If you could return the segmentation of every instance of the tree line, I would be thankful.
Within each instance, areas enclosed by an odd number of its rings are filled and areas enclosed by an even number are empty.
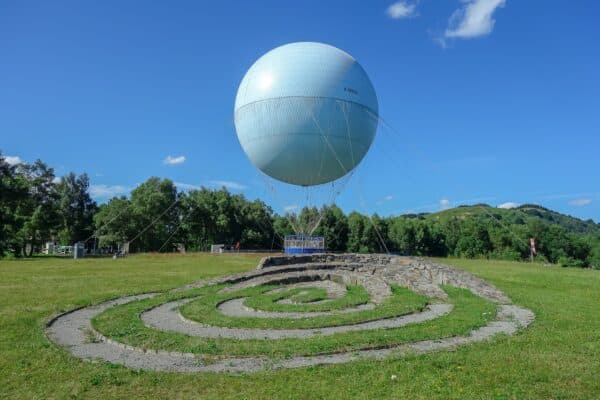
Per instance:
[[[435,218],[426,214],[383,217],[352,212],[346,215],[338,206],[330,205],[320,208],[304,208],[297,214],[279,215],[261,200],[247,200],[243,194],[232,194],[224,188],[217,190],[205,188],[179,192],[171,180],[152,177],[134,189],[129,196],[114,197],[100,206],[89,195],[89,179],[87,175],[70,173],[57,180],[53,170],[41,161],[9,165],[0,153],[0,254],[11,254],[18,257],[31,255],[47,241],[56,241],[67,246],[83,240],[87,247],[115,248],[129,242],[129,252],[172,251],[179,245],[190,251],[206,251],[214,243],[231,244],[240,243],[241,249],[280,250],[286,235],[295,233],[294,227],[309,225],[311,221],[321,220],[314,234],[326,236],[326,250],[337,252],[388,252],[419,256],[450,256],[474,258],[481,257],[524,261],[530,256],[529,238],[536,238],[538,254],[536,259],[567,266],[600,267],[600,232],[579,234],[537,217],[523,214],[495,215],[496,209],[490,207],[488,212],[470,215],[460,214],[446,218]]]

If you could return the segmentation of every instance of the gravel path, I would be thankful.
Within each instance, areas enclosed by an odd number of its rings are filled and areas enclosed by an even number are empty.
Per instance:
[[[317,283],[337,290],[336,296],[341,294],[340,288],[350,285],[363,285],[376,305],[391,295],[390,284],[397,284],[434,298],[443,299],[447,296],[439,285],[450,285],[468,289],[475,294],[500,305],[495,320],[465,336],[451,337],[435,340],[424,340],[384,349],[363,350],[277,360],[266,357],[225,357],[206,364],[201,354],[170,352],[137,348],[116,342],[93,330],[90,320],[112,307],[153,297],[157,294],[145,294],[130,296],[75,310],[60,315],[49,322],[46,331],[48,338],[79,358],[92,361],[105,361],[137,369],[180,372],[219,372],[248,373],[268,369],[293,368],[326,364],[338,364],[360,359],[378,359],[450,349],[475,342],[487,340],[500,333],[511,335],[528,326],[535,318],[530,310],[511,304],[507,296],[492,285],[466,272],[446,265],[413,258],[378,255],[329,255],[265,258],[255,271],[200,281],[174,290],[175,292],[218,283],[230,284],[224,292],[267,283],[279,283],[289,288],[295,285],[313,286]],[[179,306],[194,299],[187,299],[160,305],[143,313],[140,317],[147,326],[156,329],[209,338],[256,339],[306,338],[352,331],[396,328],[433,319],[450,312],[452,308],[450,304],[433,304],[424,312],[352,325],[314,329],[238,329],[205,325],[184,319],[177,310]],[[329,313],[270,313],[249,309],[243,305],[243,298],[222,303],[219,311],[234,317],[288,318],[330,315]],[[354,306],[343,311],[348,312],[358,311]]]
[[[165,303],[141,314],[142,321],[149,327],[155,329],[180,333],[185,335],[212,338],[225,338],[242,340],[253,339],[268,339],[307,338],[317,336],[326,336],[353,331],[396,328],[408,325],[427,321],[437,318],[450,312],[454,306],[448,304],[432,304],[426,311],[406,315],[394,318],[383,319],[350,325],[327,327],[311,329],[262,329],[240,328],[230,328],[206,325],[184,318],[177,310],[180,306],[194,299],[186,299]]]
[[[277,303],[284,304],[318,304],[327,302],[344,296],[347,292],[346,286],[339,283],[334,282],[330,280],[325,281],[303,282],[287,285],[285,287],[273,289],[265,294],[275,294],[294,289],[313,288],[317,288],[324,289],[327,293],[327,299],[316,301],[298,303],[289,298],[284,298],[277,301]],[[297,295],[304,293],[300,292]]]
[[[369,295],[371,301],[375,304],[380,304],[392,295],[391,290],[388,283],[381,276],[363,274],[345,270],[334,272],[327,269],[285,272],[275,275],[253,276],[246,280],[232,285],[221,290],[224,293],[232,293],[244,289],[264,285],[287,284],[291,282],[296,283],[300,282],[323,281],[331,280],[336,283],[346,285],[358,285],[363,286]]]
[[[329,311],[297,312],[276,312],[257,310],[244,305],[246,298],[238,298],[226,301],[220,304],[217,308],[222,314],[232,317],[272,318],[281,318],[298,319],[315,317],[328,316],[339,314],[343,314],[374,309],[376,304],[369,303],[337,310]]]
[[[398,357],[409,354],[419,354],[453,348],[475,342],[486,340],[500,333],[513,334],[520,328],[527,327],[535,317],[531,311],[515,306],[501,306],[499,316],[500,320],[492,322],[486,326],[472,331],[469,335],[435,340],[420,341],[384,349],[355,351],[315,356],[295,357],[283,360],[272,360],[264,357],[226,358],[206,365],[196,354],[146,350],[117,343],[98,334],[96,343],[89,341],[90,319],[111,307],[151,296],[132,296],[63,314],[51,321],[47,330],[48,337],[55,342],[67,348],[74,356],[90,361],[105,361],[137,369],[173,372],[215,372],[250,373],[268,369],[295,368],[328,364],[339,364],[361,359],[381,359],[389,357]]]

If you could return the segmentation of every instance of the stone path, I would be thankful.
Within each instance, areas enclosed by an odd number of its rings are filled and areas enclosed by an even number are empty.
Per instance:
[[[144,294],[122,298],[61,314],[48,323],[46,332],[49,339],[79,358],[91,361],[105,361],[137,369],[179,372],[216,372],[249,373],[267,369],[294,368],[326,364],[338,364],[360,359],[379,359],[451,349],[460,346],[489,339],[500,333],[511,335],[528,326],[535,318],[530,310],[510,304],[510,299],[495,287],[468,273],[446,265],[411,258],[373,255],[320,255],[312,257],[274,257],[263,260],[256,271],[208,280],[189,285],[184,288],[201,287],[208,284],[226,283],[239,288],[266,282],[292,283],[317,277],[323,282],[338,280],[338,284],[362,284],[369,287],[369,294],[381,301],[389,295],[389,284],[398,284],[438,299],[447,297],[439,286],[445,284],[466,288],[476,294],[499,304],[496,319],[464,336],[449,337],[437,340],[423,340],[383,349],[373,349],[309,356],[299,356],[282,360],[265,357],[226,357],[207,364],[199,354],[159,351],[137,348],[114,341],[93,330],[90,319],[113,307],[156,296],[156,294]],[[142,313],[141,318],[150,328],[209,338],[260,339],[304,338],[353,331],[396,328],[433,319],[450,312],[452,308],[450,304],[434,303],[425,311],[395,318],[384,319],[357,324],[315,329],[249,329],[209,326],[186,320],[178,313],[178,306],[193,299],[165,303]],[[245,317],[265,312],[244,309],[242,298],[220,304],[220,311],[232,316]],[[284,313],[270,313],[266,318],[291,318]],[[316,313],[300,313],[306,318]],[[343,312],[356,312],[355,306]]]
[[[371,310],[375,308],[375,304],[371,303],[363,304],[338,310],[330,311],[295,312],[278,312],[257,310],[244,305],[246,298],[236,298],[219,304],[217,308],[221,313],[227,316],[234,317],[265,318],[281,318],[298,319],[316,317],[329,316],[337,314],[344,314],[367,310]]]
[[[264,329],[230,328],[206,325],[186,319],[177,311],[178,307],[190,301],[190,299],[184,300],[166,303],[141,314],[141,319],[149,327],[160,330],[181,333],[186,335],[210,338],[223,338],[243,340],[254,339],[270,339],[307,338],[317,336],[327,336],[339,333],[364,330],[397,328],[411,324],[428,321],[448,313],[453,309],[451,304],[432,304],[426,311],[397,317],[349,325],[338,326],[309,329]]]

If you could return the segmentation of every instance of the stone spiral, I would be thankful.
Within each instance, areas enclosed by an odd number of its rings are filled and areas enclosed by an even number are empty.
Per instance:
[[[338,364],[360,359],[378,359],[443,350],[490,338],[499,333],[512,334],[529,325],[535,317],[531,311],[513,304],[505,294],[490,284],[466,272],[444,264],[413,258],[383,255],[324,254],[305,256],[280,256],[264,258],[255,271],[201,281],[163,293],[151,293],[125,297],[61,314],[50,321],[46,329],[48,338],[77,357],[87,360],[100,360],[137,369],[185,372],[253,372],[266,369],[291,368],[325,364]],[[455,318],[456,313],[474,319],[459,332],[428,333],[428,323]],[[125,331],[113,321],[126,321],[131,328]],[[484,309],[492,311],[477,314]]]

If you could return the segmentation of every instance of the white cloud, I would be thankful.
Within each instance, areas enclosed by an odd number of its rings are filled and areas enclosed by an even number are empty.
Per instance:
[[[514,208],[519,207],[520,204],[513,202],[506,202],[504,203],[500,204],[496,207],[498,208],[505,209],[510,209]]]
[[[447,199],[441,199],[439,202],[440,208],[443,210],[450,208],[450,201]]]
[[[167,165],[176,165],[184,163],[186,161],[186,157],[182,155],[180,156],[173,156],[169,155],[164,159],[163,163]]]
[[[583,206],[588,205],[592,203],[592,199],[588,198],[577,198],[579,199],[574,199],[570,201],[569,200],[569,205],[576,206]]]
[[[385,195],[381,200],[377,201],[377,204],[380,205],[384,203],[384,202],[388,202],[394,199],[393,195]]]
[[[287,213],[295,211],[299,208],[298,205],[288,205],[284,207],[284,211]]]
[[[56,177],[58,176],[54,177],[52,181],[54,184],[58,184],[62,181],[62,177]]]
[[[179,182],[174,182],[174,184],[178,189],[183,190],[198,190],[202,187],[197,185],[185,183]]]
[[[449,19],[449,25],[444,34],[444,38],[460,38],[464,39],[477,37],[486,35],[492,32],[495,22],[493,15],[496,10],[505,5],[506,0],[462,0],[463,6],[454,12]]]
[[[130,192],[130,188],[125,187],[120,185],[112,185],[99,184],[95,185],[90,185],[89,192],[90,190],[90,195],[94,198],[110,198],[116,196],[127,194]]]
[[[418,2],[410,3],[406,1],[397,1],[389,6],[386,10],[386,14],[393,19],[401,19],[405,18],[414,17],[418,15],[416,10]]]
[[[10,165],[13,166],[19,164],[20,164],[23,162],[20,158],[19,156],[4,156],[5,161]]]
[[[215,187],[224,187],[231,190],[244,190],[248,187],[240,183],[234,181],[218,180],[213,180],[208,182],[209,185]]]

